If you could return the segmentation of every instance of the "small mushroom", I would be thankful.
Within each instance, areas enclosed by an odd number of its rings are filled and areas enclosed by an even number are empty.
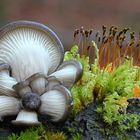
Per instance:
[[[0,96],[0,118],[2,118],[4,116],[16,115],[19,111],[20,109],[20,104],[19,100],[13,97],[4,96]]]
[[[12,87],[17,83],[15,79],[12,77],[10,77],[10,66],[7,64],[4,63],[0,64],[0,95],[4,95],[17,97],[16,93],[15,92]]]
[[[66,88],[64,86],[60,85],[61,86],[56,86],[54,89],[49,91],[45,93],[41,96],[41,103],[40,110],[39,110],[41,114],[45,114],[50,116],[52,117],[52,121],[54,122],[58,122],[65,121],[65,120],[69,114],[73,105],[72,97],[70,91]]]
[[[30,124],[30,126],[34,125],[38,125],[40,124],[39,120],[38,122],[37,113],[32,111],[31,113],[31,111],[21,110],[18,115],[16,119],[17,120],[13,120],[12,123],[16,125],[25,125],[29,126]]]
[[[61,64],[58,68],[56,72],[53,73],[49,76],[54,76],[62,81],[64,85],[68,88],[71,88],[73,85],[75,83],[81,78],[83,71],[81,63],[77,62],[79,61],[74,61],[75,60],[71,61],[66,61]]]
[[[17,21],[8,24],[0,29],[0,63],[5,63],[9,64],[12,70],[12,71],[11,75],[19,82],[26,80],[29,77],[36,73],[42,72],[42,73],[46,75],[50,74],[56,70],[63,60],[64,55],[64,51],[62,43],[60,41],[55,33],[45,25],[39,23],[28,21]]]
[[[10,74],[10,66],[9,65],[5,63],[1,63],[0,66],[0,74],[4,74],[5,76],[5,74],[9,76]]]
[[[62,84],[62,82],[60,80],[53,76],[50,76],[45,79],[49,82],[48,83],[46,86],[46,91],[45,89],[46,92],[53,89],[54,87]]]
[[[45,89],[47,82],[45,78],[45,75],[40,73],[36,73],[38,74],[35,74],[27,79],[29,82],[33,92],[38,93],[40,95],[44,93],[45,91]]]
[[[20,82],[14,85],[13,88],[17,93],[17,95],[18,93],[20,97],[24,96],[26,93],[31,92],[31,88],[29,86],[29,82],[27,81],[22,81],[24,82]]]

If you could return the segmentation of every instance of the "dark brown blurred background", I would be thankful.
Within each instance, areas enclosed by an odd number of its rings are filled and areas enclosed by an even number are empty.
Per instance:
[[[131,27],[134,31],[137,30],[139,31],[140,27],[139,25],[140,21],[140,0],[86,0],[0,0],[0,26],[1,26],[9,22],[16,20],[31,20],[39,22],[45,24],[55,31],[60,38],[66,48],[70,47],[72,43],[74,29],[84,26],[86,28],[92,28],[96,30],[99,30],[103,24],[108,26],[115,25],[121,27],[119,28],[127,27]]]

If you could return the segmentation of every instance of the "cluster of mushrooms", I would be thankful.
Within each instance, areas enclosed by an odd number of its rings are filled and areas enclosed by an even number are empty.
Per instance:
[[[82,67],[80,63],[76,61],[67,61],[63,62],[64,52],[63,46],[58,38],[55,33],[46,26],[39,23],[28,21],[17,21],[8,24],[0,29],[0,118],[2,122],[4,116],[17,115],[16,119],[11,121],[14,125],[37,125],[41,123],[38,120],[38,114],[42,114],[50,117],[52,122],[58,122],[65,121],[71,109],[73,104],[73,100],[71,95],[70,90],[75,83],[81,78],[83,72]]]

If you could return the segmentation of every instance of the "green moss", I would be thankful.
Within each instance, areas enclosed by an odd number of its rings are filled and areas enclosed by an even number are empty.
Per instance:
[[[77,60],[82,63],[83,69],[83,74],[82,78],[78,81],[72,89],[71,91],[73,95],[74,101],[74,106],[72,111],[72,115],[70,116],[75,117],[75,115],[83,109],[87,104],[93,100],[93,97],[91,93],[92,93],[93,87],[95,80],[94,82],[95,76],[90,70],[89,72],[90,67],[89,62],[89,58],[84,56],[83,55],[82,59],[78,53],[78,46],[74,46],[70,51],[65,53],[65,60]]]
[[[81,140],[82,138],[81,134],[78,133],[76,134],[72,137],[72,140]]]
[[[53,132],[49,131],[46,133],[45,140],[66,140],[67,138],[63,132]]]
[[[40,127],[33,127],[29,129],[28,128],[25,132],[21,132],[19,135],[13,134],[7,138],[9,139],[7,140],[31,140],[29,139],[34,140],[66,140],[67,138],[63,132],[58,132],[48,131],[50,130],[46,131],[44,126],[42,125],[38,126]]]
[[[79,56],[78,51],[78,47],[74,46],[70,51],[65,54],[65,59],[68,60],[75,59],[81,62],[83,66],[84,71],[82,79],[73,87],[72,92],[74,99],[74,107],[72,113],[73,117],[79,112],[90,102],[94,100],[95,101],[99,104],[97,111],[101,114],[103,123],[105,123],[106,129],[102,132],[107,136],[114,135],[114,134],[119,138],[123,138],[126,134],[126,132],[132,130],[136,130],[139,122],[140,122],[140,118],[139,115],[129,114],[126,113],[127,102],[127,98],[128,99],[133,97],[133,92],[132,92],[135,84],[140,85],[140,70],[138,67],[134,67],[132,63],[134,61],[130,60],[125,60],[125,62],[111,71],[108,69],[112,66],[110,64],[104,69],[103,70],[99,68],[99,51],[95,43],[93,41],[93,47],[95,47],[97,57],[94,62],[90,67],[89,62],[89,58],[85,56]]]

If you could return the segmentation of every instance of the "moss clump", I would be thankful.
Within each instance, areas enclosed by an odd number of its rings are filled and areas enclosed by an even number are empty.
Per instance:
[[[133,98],[134,96],[133,90],[135,86],[136,85],[140,86],[139,71],[139,67],[133,65],[133,63],[132,59],[126,59],[124,63],[119,65],[118,67],[113,67],[113,69],[111,64],[107,65],[104,69],[101,69],[99,65],[99,59],[98,55],[99,51],[95,43],[92,45],[96,47],[96,56],[97,56],[94,62],[94,64],[90,65],[88,56],[80,56],[78,53],[78,47],[74,46],[70,51],[65,54],[65,60],[68,60],[75,59],[81,62],[83,66],[84,70],[83,76],[81,80],[73,87],[72,92],[74,99],[73,117],[85,107],[89,102],[93,101],[99,104],[97,110],[100,114],[101,114],[103,123],[105,123],[106,127],[107,128],[103,131],[106,136],[113,135],[114,135],[114,132],[118,138],[122,138],[127,135],[127,132],[132,130],[136,130],[140,121],[140,119],[139,115],[133,114],[127,114],[126,109],[128,104],[127,99]]]
[[[34,140],[65,140],[67,139],[66,135],[62,132],[54,132],[49,130],[47,131],[43,125],[38,126],[40,127],[35,127],[28,129],[24,132],[22,132],[18,135],[19,134],[13,134],[7,138],[9,139],[7,140],[31,140],[29,139]]]

